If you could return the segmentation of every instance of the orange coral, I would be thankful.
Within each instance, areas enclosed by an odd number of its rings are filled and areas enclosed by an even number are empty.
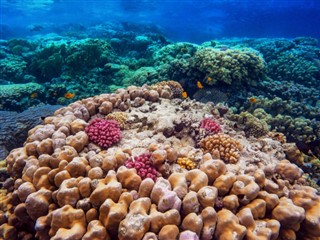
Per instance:
[[[200,147],[202,147],[203,148],[205,152],[209,152],[213,155],[215,155],[217,150],[219,154],[221,159],[225,161],[231,163],[237,163],[240,157],[240,152],[242,149],[242,145],[237,141],[231,138],[229,135],[225,134],[214,134],[216,135],[212,135],[205,138],[200,141]]]

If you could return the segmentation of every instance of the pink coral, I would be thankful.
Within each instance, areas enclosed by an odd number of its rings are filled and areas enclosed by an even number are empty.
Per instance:
[[[130,158],[125,162],[125,166],[129,168],[134,168],[136,169],[138,174],[142,179],[149,178],[153,179],[155,181],[157,177],[158,173],[156,169],[150,159],[151,155],[151,153],[145,153],[138,156]]]
[[[85,131],[88,135],[89,136],[89,140],[97,144],[102,147],[107,148],[111,146],[111,145],[120,141],[121,137],[121,133],[119,125],[116,121],[112,120],[106,120],[98,118],[96,118],[86,127]]]
[[[200,121],[200,128],[204,128],[205,129],[207,134],[216,134],[222,131],[220,125],[213,120],[209,118],[205,118]]]

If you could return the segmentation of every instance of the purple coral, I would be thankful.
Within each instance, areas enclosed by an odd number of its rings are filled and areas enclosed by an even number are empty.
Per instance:
[[[145,153],[138,156],[130,158],[125,162],[125,166],[128,168],[135,168],[137,171],[137,173],[142,179],[149,178],[153,179],[155,182],[158,174],[158,173],[151,160],[150,161],[151,153]]]
[[[91,141],[97,144],[102,147],[107,148],[116,143],[120,141],[121,137],[121,131],[119,125],[116,121],[112,120],[106,120],[98,118],[96,118],[86,127],[85,131],[89,137],[90,141]]]
[[[216,134],[222,131],[222,130],[219,124],[213,120],[209,118],[205,118],[201,120],[200,124],[200,128],[204,128],[205,129],[207,134]]]

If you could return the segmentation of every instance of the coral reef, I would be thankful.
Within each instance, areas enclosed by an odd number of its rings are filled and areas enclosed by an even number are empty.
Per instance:
[[[193,67],[197,67],[197,70],[201,72],[205,83],[209,85],[214,85],[221,82],[231,85],[232,84],[238,85],[245,84],[252,85],[256,85],[259,80],[263,75],[265,70],[265,64],[263,58],[259,54],[259,53],[252,49],[228,49],[224,51],[211,48],[200,48],[195,54],[194,58],[194,62],[195,62]]]
[[[285,159],[283,144],[270,135],[247,138],[244,132],[234,128],[234,122],[222,117],[211,115],[219,110],[212,104],[205,104],[190,100],[175,99],[169,86],[156,90],[152,87],[145,85],[141,87],[129,87],[125,89],[118,89],[114,94],[104,94],[77,101],[55,111],[54,115],[46,118],[43,125],[39,125],[29,131],[29,137],[22,147],[12,150],[6,159],[8,172],[10,177],[3,183],[8,192],[6,197],[1,197],[0,225],[0,236],[5,239],[49,238],[58,239],[121,239],[267,239],[298,238],[315,239],[320,237],[320,221],[319,216],[320,198],[315,189],[306,185],[302,170],[297,166]],[[101,122],[106,115],[119,111],[126,113],[128,117],[120,142],[105,149],[92,141],[85,130],[90,123],[96,121]],[[224,132],[206,137],[200,141],[201,149],[197,145],[195,134],[203,118],[215,118]],[[186,159],[192,160],[193,166]]]
[[[242,127],[245,132],[247,137],[254,136],[252,137],[258,138],[265,135],[269,132],[269,127],[262,117],[258,118],[248,112],[242,112],[239,114],[232,114],[230,115],[230,119],[237,122],[238,126],[238,127]],[[257,112],[257,116],[258,114],[258,110]]]

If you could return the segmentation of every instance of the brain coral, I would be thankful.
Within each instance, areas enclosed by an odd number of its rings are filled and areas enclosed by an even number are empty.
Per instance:
[[[319,216],[320,198],[315,189],[305,185],[301,169],[284,159],[284,155],[272,154],[272,149],[283,150],[281,143],[269,138],[263,139],[266,146],[259,146],[260,142],[247,138],[242,131],[236,131],[227,119],[218,119],[223,124],[225,134],[218,134],[207,137],[202,142],[202,149],[197,147],[191,132],[192,125],[181,125],[177,128],[173,123],[184,116],[200,115],[195,125],[203,118],[214,110],[215,106],[189,100],[173,99],[171,90],[166,88],[157,91],[146,85],[142,87],[123,89],[113,94],[105,94],[77,101],[55,111],[54,115],[46,118],[43,125],[39,125],[29,131],[29,138],[22,147],[12,150],[6,159],[9,177],[3,184],[8,193],[0,198],[0,239],[7,239],[130,239],[135,240],[148,239],[285,239],[288,235],[295,239],[316,239],[320,237],[320,221]],[[104,120],[94,120],[101,116],[99,108],[108,100],[112,105],[111,111],[118,111],[122,103],[128,103],[128,108],[121,110],[129,115],[120,143],[105,149],[91,143],[85,129],[93,122],[97,123],[96,131],[107,128]],[[140,163],[150,161],[157,172],[157,178],[139,176]],[[192,159],[195,164],[188,169],[178,165],[181,159]],[[128,159],[135,168],[129,168],[125,166]],[[164,134],[170,128],[174,129],[169,137]],[[216,155],[216,147],[221,159],[227,159],[225,163]],[[137,98],[140,104],[133,104]],[[170,91],[164,95],[162,91]],[[118,126],[113,121],[112,126]]]

